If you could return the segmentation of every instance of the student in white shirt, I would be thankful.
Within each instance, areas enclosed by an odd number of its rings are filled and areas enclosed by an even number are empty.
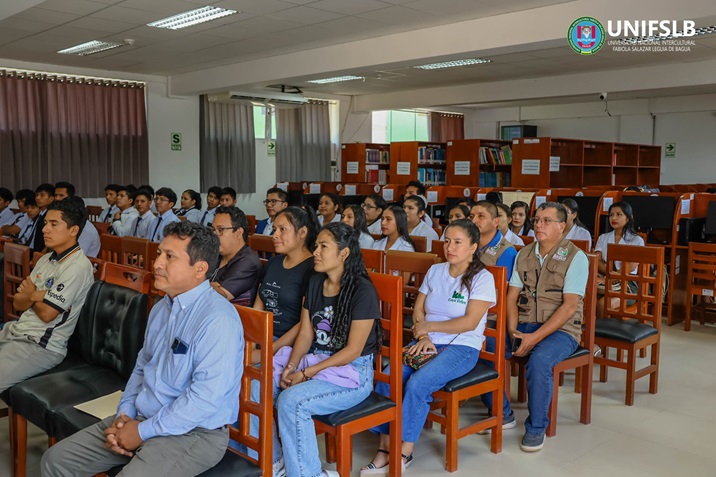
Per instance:
[[[13,201],[14,197],[13,193],[8,189],[0,186],[0,227],[7,225],[10,225],[14,221],[15,215],[9,207],[10,203]]]
[[[322,227],[326,224],[334,222],[341,222],[341,216],[342,206],[339,198],[336,194],[330,193],[322,193],[319,199],[318,210],[318,221],[320,226]]]
[[[136,190],[132,187],[123,185],[117,195],[116,204],[119,210],[114,214],[110,230],[117,236],[122,237],[131,235],[132,228],[140,214],[134,206],[134,197]]]
[[[220,198],[222,190],[219,186],[213,186],[209,188],[207,195],[207,209],[202,212],[200,221],[199,222],[200,224],[205,226],[210,227],[213,222],[213,218],[220,203]]]
[[[567,221],[565,231],[565,238],[572,240],[584,240],[588,242],[588,250],[591,250],[592,239],[591,235],[582,222],[578,219],[579,207],[576,201],[571,198],[566,198],[561,201],[561,203],[567,210]]]
[[[151,209],[153,202],[153,194],[149,189],[139,188],[134,195],[134,206],[139,215],[133,222],[130,234],[135,237],[143,238],[147,238],[149,228],[155,217]]]
[[[449,224],[456,220],[468,218],[470,214],[470,209],[467,205],[461,204],[457,204],[450,209],[448,213],[448,224]],[[445,228],[440,238],[441,242],[445,240],[445,233],[448,228]]]
[[[155,202],[159,215],[155,217],[148,228],[146,238],[154,242],[161,242],[164,237],[163,230],[168,224],[181,221],[174,213],[172,209],[176,202],[177,198],[176,194],[171,188],[162,187],[156,191]]]
[[[410,196],[405,198],[403,205],[407,218],[408,229],[410,235],[426,237],[427,245],[427,252],[431,252],[432,240],[439,240],[438,234],[434,231],[430,225],[423,221],[425,214],[425,204],[421,197],[417,196]]]
[[[522,201],[516,201],[511,204],[512,222],[510,229],[513,233],[519,236],[534,236],[534,232],[531,225],[529,213],[530,209],[528,204]]]
[[[407,220],[405,212],[401,206],[394,205],[387,208],[383,213],[381,231],[383,235],[382,239],[376,240],[372,248],[385,251],[391,250],[415,252],[414,246],[408,232]]]
[[[191,189],[188,189],[183,192],[181,196],[181,209],[175,214],[179,217],[185,216],[187,221],[199,223],[203,215],[201,211],[202,203],[201,195],[197,192]]]
[[[361,249],[372,249],[375,241],[368,231],[366,224],[365,214],[361,206],[355,205],[349,205],[344,209],[341,220],[343,223],[348,225],[355,229],[359,234],[359,244]]]
[[[3,236],[7,236],[18,237],[26,227],[28,223],[32,223],[32,219],[27,216],[26,200],[31,198],[33,203],[34,203],[35,192],[29,189],[21,189],[15,194],[15,198],[19,212],[16,214],[8,225],[3,225],[0,229]]]
[[[366,196],[362,205],[366,218],[366,224],[370,234],[381,234],[381,220],[383,212],[387,209],[387,204],[383,197],[377,194]]]
[[[514,234],[510,228],[510,224],[512,221],[512,215],[510,207],[503,203],[497,203],[496,206],[497,206],[499,222],[498,228],[507,241],[508,241],[514,245],[525,246],[524,241],[518,236]]]
[[[105,188],[105,197],[108,207],[103,210],[99,217],[99,222],[103,222],[110,223],[114,214],[118,209],[116,205],[116,201],[117,195],[119,191],[120,186],[116,184],[108,184]]]

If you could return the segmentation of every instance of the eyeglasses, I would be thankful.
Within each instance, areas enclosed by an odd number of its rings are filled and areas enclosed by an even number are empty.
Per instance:
[[[263,201],[264,206],[265,205],[269,205],[273,206],[277,203],[284,203],[285,201],[277,199],[275,199],[267,200],[269,199]]]
[[[164,197],[157,197],[153,200],[156,202],[167,202],[170,200]]]
[[[549,218],[533,217],[531,219],[530,217],[530,222],[534,225],[539,225],[537,224],[544,223],[545,225],[549,225],[552,223],[560,223],[564,221]]]
[[[237,227],[217,227],[212,229],[215,235],[220,236],[222,236],[225,230],[229,230],[236,231],[237,229]]]
[[[374,206],[364,203],[360,206],[364,209],[376,209],[379,207]]]

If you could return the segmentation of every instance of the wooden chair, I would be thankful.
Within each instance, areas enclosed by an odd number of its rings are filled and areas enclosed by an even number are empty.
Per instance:
[[[121,237],[121,264],[144,269],[148,254],[148,248],[149,240],[143,238],[131,237]]]
[[[422,253],[427,253],[427,238],[422,236],[417,236],[411,235],[410,237],[413,242],[414,246],[415,252]]]
[[[370,234],[375,241],[380,240],[384,237],[383,236],[382,234]]]
[[[105,235],[100,235],[100,239],[101,245],[99,258],[115,264],[122,264],[122,241],[121,237],[104,234]]]
[[[446,258],[444,250],[444,246],[445,242],[441,240],[433,240],[432,243],[431,249],[431,253],[432,253],[436,254],[439,258],[441,262],[442,262],[446,261]]]
[[[101,206],[86,206],[86,208],[88,215],[88,220],[92,222],[98,222],[103,209]]]
[[[30,261],[31,251],[29,247],[22,245],[10,243],[6,243],[4,249],[5,258],[4,259],[4,321],[9,321],[19,319],[20,314],[14,312],[13,298],[19,286],[25,278],[31,275],[31,268]]]
[[[713,302],[704,298],[705,297],[713,298],[716,291],[716,244],[690,242],[688,254],[688,269],[686,287],[686,307],[684,327],[684,331],[690,331],[692,307],[698,308],[700,315],[700,324],[705,325],[705,313],[707,308],[714,308]],[[696,297],[696,305],[693,304],[694,297]]]
[[[249,237],[248,246],[256,252],[264,265],[272,255],[276,254],[275,248],[273,242],[273,236],[254,234]]]
[[[239,397],[239,427],[229,426],[230,439],[255,451],[259,455],[257,460],[229,446],[224,457],[217,466],[201,474],[202,477],[214,477],[230,475],[251,476],[255,475],[272,476],[272,462],[273,394],[273,354],[272,350],[273,334],[273,314],[234,304],[239,314],[243,327],[245,343],[243,363],[244,369]],[[250,436],[250,423],[251,415],[257,416],[259,421],[258,437]],[[258,383],[260,389],[258,402],[251,400],[251,381]],[[261,354],[260,365],[254,362],[251,355],[254,349],[259,349]]]
[[[390,424],[390,455],[399,457],[391,460],[389,472],[390,477],[397,477],[401,475],[402,466],[401,453],[402,431],[402,346],[401,332],[402,324],[400,317],[402,278],[390,275],[369,273],[371,280],[376,289],[381,305],[381,322],[384,332],[384,342],[380,355],[375,356],[375,366],[374,377],[376,381],[381,381],[390,385],[390,396],[386,397],[373,392],[366,400],[350,409],[325,416],[313,416],[317,433],[326,433],[326,453],[328,462],[337,462],[337,470],[342,477],[350,477],[352,462],[352,435],[385,423]],[[383,372],[383,362],[382,358],[387,358],[390,364],[390,375]]]
[[[152,274],[146,271],[135,267],[113,263],[106,263],[105,268],[105,274],[104,281],[117,285],[132,289],[144,294],[149,294],[150,289],[150,285],[152,281]]]
[[[110,225],[109,223],[96,221],[91,221],[91,222],[95,227],[100,235],[100,236],[108,234],[108,230]]]
[[[525,246],[530,244],[534,242],[535,241],[535,237],[531,236],[523,235],[518,236],[523,240]]]
[[[385,265],[385,252],[381,250],[367,249],[361,249],[361,251],[366,268],[369,272],[384,273]]]
[[[446,436],[446,470],[451,473],[458,469],[458,440],[472,435],[477,432],[491,428],[491,452],[500,454],[502,447],[502,439],[504,378],[501,373],[505,368],[506,299],[507,285],[507,270],[503,267],[486,266],[493,275],[496,287],[497,304],[488,311],[495,316],[495,327],[487,326],[484,335],[495,338],[496,342],[495,353],[489,353],[484,348],[480,353],[480,360],[488,360],[495,364],[493,368],[482,362],[478,362],[474,368],[464,376],[451,381],[442,389],[432,394],[435,400],[431,405],[431,411],[428,415],[427,422],[440,424]],[[459,418],[460,402],[487,393],[493,393],[493,416],[460,427]]]
[[[580,414],[580,422],[586,425],[591,423],[592,380],[594,360],[593,354],[596,313],[598,264],[600,256],[596,254],[588,254],[589,262],[589,273],[583,305],[584,321],[580,344],[572,355],[556,365],[553,369],[553,388],[552,399],[548,412],[549,424],[546,431],[548,438],[556,435],[559,386],[563,385],[563,376],[565,371],[575,368],[575,392],[581,393]],[[526,359],[513,356],[506,363],[505,371],[508,372],[510,363],[518,364],[518,402],[526,402],[527,394],[525,373]],[[508,396],[510,395],[510,389],[509,378],[506,378],[505,389]]]
[[[571,242],[576,246],[586,253],[590,252],[591,243],[589,241],[585,240],[570,239]]]
[[[94,276],[95,280],[105,281],[106,266],[107,262],[101,259],[93,257],[87,257],[92,264],[94,271]]]
[[[149,241],[147,245],[147,259],[145,262],[145,269],[148,271],[153,272],[153,266],[158,254],[158,249],[159,243],[155,242]]]
[[[251,235],[255,233],[256,223],[257,223],[255,215],[247,215],[248,228],[247,232],[250,236]]]
[[[658,381],[662,303],[662,286],[664,278],[664,248],[648,246],[640,247],[610,244],[607,253],[608,257],[606,283],[604,294],[606,318],[597,318],[595,328],[595,343],[602,349],[602,355],[594,358],[594,363],[600,366],[600,382],[606,382],[608,366],[626,370],[626,390],[625,405],[633,406],[636,380],[649,375],[649,393],[656,394],[658,389]],[[650,364],[638,370],[636,368],[636,352],[650,347]],[[629,262],[637,265],[636,275],[628,274],[625,267],[615,271],[613,261]],[[636,294],[628,293],[627,281],[637,282],[638,290]],[[617,359],[609,359],[609,348],[617,349]],[[619,303],[615,308],[612,304],[612,298],[617,298]],[[620,359],[626,351],[626,360]],[[629,304],[626,300],[634,300],[634,304]],[[620,287],[610,285],[619,282]],[[653,275],[651,269],[656,269]]]
[[[404,332],[404,338],[407,344],[412,338],[412,333],[411,329],[413,324],[412,318],[413,310],[413,306],[421,285],[430,267],[439,261],[435,254],[389,250],[386,254],[386,273],[392,273],[396,272],[403,276],[403,286],[404,298],[402,311]]]

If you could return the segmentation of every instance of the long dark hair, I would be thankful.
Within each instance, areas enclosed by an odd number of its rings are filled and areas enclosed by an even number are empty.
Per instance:
[[[358,239],[359,235],[357,231],[346,224],[336,222],[326,224],[322,230],[331,234],[340,251],[348,247],[349,254],[344,264],[344,271],[341,278],[338,300],[332,323],[332,335],[329,346],[333,351],[338,351],[346,346],[352,319],[351,314],[351,305],[353,301],[359,279],[363,278],[369,281]],[[382,342],[382,330],[378,319],[379,333],[378,343]]]
[[[530,218],[530,209],[529,205],[525,202],[521,201],[516,201],[511,204],[510,208],[512,213],[517,208],[524,208],[525,212],[525,220],[523,225],[522,234],[526,236],[531,229],[532,231],[532,226]]]
[[[446,227],[445,232],[452,228],[459,228],[466,234],[470,242],[470,245],[476,244],[478,245],[472,257],[469,265],[466,271],[462,276],[461,280],[461,284],[468,292],[468,297],[471,292],[472,281],[476,274],[486,268],[480,259],[479,243],[480,241],[480,232],[476,225],[468,219],[459,219],[452,222]]]
[[[403,238],[406,241],[415,249],[414,243],[410,237],[407,222],[407,217],[406,213],[402,207],[398,205],[393,205],[386,208],[394,214],[395,220],[399,236]],[[383,237],[387,237],[384,234]]]
[[[574,222],[576,226],[586,229],[585,225],[580,221],[579,216],[579,206],[576,201],[572,198],[566,198],[559,202],[563,205],[573,213],[576,213],[577,215]]]
[[[354,216],[354,228],[359,234],[363,233],[371,235],[369,231],[368,231],[366,218],[365,213],[361,206],[354,204],[346,206],[346,209],[352,209]]]
[[[452,207],[448,212],[448,218],[450,213],[451,212],[455,209],[459,209],[463,214],[465,219],[466,218],[470,216],[470,210],[466,205],[462,204],[457,204]],[[458,220],[460,219],[455,219]]]
[[[276,214],[274,221],[282,214],[286,215],[288,220],[297,232],[303,227],[306,227],[307,233],[305,239],[305,245],[308,250],[312,252],[315,250],[315,242],[320,229],[315,211],[309,206],[305,206],[305,208],[294,206],[290,206]]]
[[[619,201],[614,203],[609,207],[608,212],[609,216],[611,214],[612,208],[619,207],[622,211],[627,217],[627,222],[623,230],[623,237],[628,241],[632,239],[627,238],[628,233],[632,235],[637,235],[636,226],[635,228],[633,210],[630,204],[623,201]],[[610,223],[609,224],[609,228],[613,230]]]

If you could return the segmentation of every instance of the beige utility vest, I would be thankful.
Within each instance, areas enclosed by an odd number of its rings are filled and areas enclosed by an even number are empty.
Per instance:
[[[486,247],[480,255],[480,259],[484,265],[492,266],[496,266],[497,262],[506,249],[514,246],[503,236],[499,242],[495,245],[491,247]],[[510,277],[507,277],[509,282]]]
[[[566,274],[572,261],[580,249],[567,239],[563,239],[554,249],[556,250],[552,255],[545,258],[542,267],[535,251],[536,241],[526,246],[520,251],[516,261],[515,267],[523,284],[523,288],[518,299],[519,323],[545,323],[563,303],[563,291]],[[567,332],[579,343],[583,326],[583,297],[580,297],[576,312],[560,329]]]

